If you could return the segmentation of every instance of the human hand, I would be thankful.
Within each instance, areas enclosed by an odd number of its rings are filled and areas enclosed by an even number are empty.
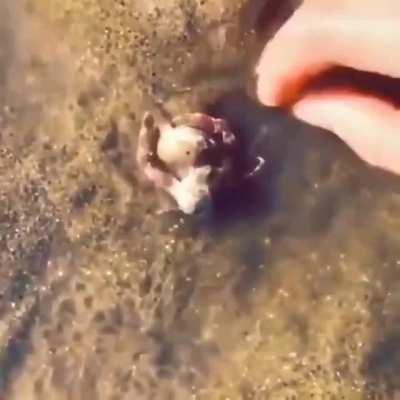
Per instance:
[[[266,105],[287,107],[300,119],[334,132],[346,142],[358,155],[371,164],[400,174],[400,112],[394,104],[374,95],[352,88],[332,87],[317,91],[309,89],[315,78],[335,66],[341,66],[382,75],[393,78],[400,78],[400,0],[305,0],[301,6],[266,46],[257,67],[258,80],[257,85],[257,93],[260,100]]]

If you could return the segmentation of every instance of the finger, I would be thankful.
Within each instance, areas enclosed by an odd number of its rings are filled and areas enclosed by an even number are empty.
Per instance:
[[[313,125],[319,126],[335,133],[344,141],[361,157],[370,164],[380,167],[395,173],[400,173],[400,112],[390,104],[376,98],[348,92],[341,92],[337,91],[310,95],[298,102],[293,108],[293,113],[300,119]]]
[[[258,76],[257,89],[257,95],[264,104],[273,106],[291,104],[297,100],[310,79],[332,66],[340,65],[370,72],[378,73],[394,77],[400,77],[400,27],[399,18],[368,16],[363,17],[357,16],[351,18],[338,14],[311,13],[300,9],[293,16],[265,48],[259,61],[256,71]]]

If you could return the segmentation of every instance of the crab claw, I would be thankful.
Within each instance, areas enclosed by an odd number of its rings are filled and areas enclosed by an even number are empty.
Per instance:
[[[148,112],[146,112],[142,119],[141,127],[139,133],[139,137],[137,151],[136,156],[138,164],[140,168],[144,168],[150,156],[154,155],[156,147],[160,133],[155,124],[153,116]]]
[[[181,210],[187,214],[193,214],[200,201],[210,196],[207,180],[211,172],[211,167],[207,166],[199,168],[191,168],[186,177],[180,181],[176,182],[168,188],[168,192],[173,196]]]
[[[140,130],[136,155],[137,164],[139,168],[148,180],[152,182],[156,187],[163,188],[172,184],[174,178],[163,165],[157,154],[157,144],[159,140],[160,134],[159,128],[155,124],[154,118],[150,113],[146,112],[143,117]]]

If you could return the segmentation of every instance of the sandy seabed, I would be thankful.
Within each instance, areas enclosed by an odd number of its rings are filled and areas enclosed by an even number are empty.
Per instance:
[[[244,19],[250,5],[245,0],[2,0],[0,10],[0,398],[8,400],[143,400],[380,399],[397,399],[400,393],[400,179],[367,167],[334,138],[308,127],[288,124],[282,137],[281,167],[266,185],[266,203],[255,201],[255,210],[228,213],[206,222],[176,214],[159,216],[153,189],[141,181],[132,157],[141,116],[145,110],[176,112],[200,110],[230,90],[247,87],[259,40]],[[268,129],[279,130],[273,123]]]

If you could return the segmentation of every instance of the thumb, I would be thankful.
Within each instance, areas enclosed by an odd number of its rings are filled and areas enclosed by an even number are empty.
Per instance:
[[[369,97],[354,93],[333,91],[308,95],[293,106],[293,112],[298,118],[313,125],[319,126],[335,133],[355,151],[359,156],[372,165],[400,174],[400,112],[390,104],[374,97]]]
[[[363,17],[356,15],[348,16],[344,14],[324,14],[320,12],[311,12],[306,9],[299,9],[266,46],[263,51],[256,69],[257,79],[257,95],[261,102],[266,105],[277,106],[287,106],[292,104],[300,98],[310,81],[318,75],[333,66],[339,65],[398,78],[400,74],[400,40],[399,42],[400,28],[399,19],[388,16],[384,17],[367,16]]]

